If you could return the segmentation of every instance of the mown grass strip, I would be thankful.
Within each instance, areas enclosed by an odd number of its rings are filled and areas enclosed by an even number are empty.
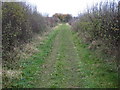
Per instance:
[[[78,85],[78,82],[80,78],[79,78],[77,74],[78,74],[76,70],[77,70],[77,63],[79,59],[77,56],[76,49],[74,48],[73,37],[73,36],[70,30],[70,26],[63,24],[59,27],[60,29],[59,35],[58,39],[59,37],[59,42],[60,42],[58,46],[57,45],[58,49],[58,50],[55,63],[54,66],[55,64],[55,69],[53,73],[52,72],[52,77],[51,84],[48,86],[51,88],[67,88],[74,87],[78,87],[81,85]]]

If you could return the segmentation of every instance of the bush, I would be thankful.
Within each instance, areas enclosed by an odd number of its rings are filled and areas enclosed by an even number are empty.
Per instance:
[[[44,17],[40,14],[37,12],[36,8],[33,8],[29,5],[25,3],[19,2],[3,2],[2,5],[2,40],[3,56],[2,54],[3,62],[3,66],[5,66],[11,68],[10,64],[13,63],[11,62],[16,63],[18,58],[16,59],[17,52],[15,52],[15,48],[19,47],[20,48],[22,49],[22,46],[27,43],[29,43],[32,39],[34,35],[39,34],[43,34],[43,32],[45,32],[47,28]]]
[[[118,60],[120,52],[120,29],[119,31],[120,25],[120,16],[119,12],[120,8],[120,3],[114,1],[112,2],[102,2],[98,4],[97,4],[90,9],[86,10],[88,11],[83,14],[80,14],[79,16],[79,20],[73,23],[72,25],[74,30],[79,33],[78,35],[84,39],[85,43],[86,43],[90,44],[89,48],[92,48],[92,43],[95,42],[100,42],[100,41],[102,42],[97,45],[95,45],[94,49],[96,50],[100,50],[101,48],[101,52],[106,55],[109,55],[112,59],[114,56],[117,63],[118,61],[116,60]],[[99,54],[98,52],[97,54]]]

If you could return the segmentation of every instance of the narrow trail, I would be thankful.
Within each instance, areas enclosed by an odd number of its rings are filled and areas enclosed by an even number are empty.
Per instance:
[[[47,58],[45,62],[42,66],[40,73],[40,77],[38,77],[39,82],[36,87],[43,88],[47,87],[50,88],[56,88],[58,87],[63,88],[80,87],[79,73],[77,72],[78,66],[79,57],[78,57],[76,48],[75,48],[73,40],[72,32],[70,31],[70,27],[61,25],[58,28],[59,32],[58,30],[58,35],[56,37],[54,42],[52,51]]]

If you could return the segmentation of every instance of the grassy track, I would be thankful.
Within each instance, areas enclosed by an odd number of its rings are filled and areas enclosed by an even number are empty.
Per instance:
[[[69,87],[80,87],[79,81],[80,79],[78,76],[77,67],[78,69],[78,63],[79,59],[76,52],[77,52],[75,48],[74,49],[74,44],[71,31],[70,32],[70,27],[65,25],[60,25],[58,31],[59,29],[59,32],[55,39],[52,52],[47,59],[45,64],[43,64],[42,70],[40,76],[41,76],[40,79],[40,83],[38,83],[38,87],[62,87],[60,88]]]
[[[28,59],[28,61],[22,62],[21,65],[23,73],[22,72],[22,77],[20,77],[19,81],[16,80],[14,81],[12,86],[15,87],[21,87],[32,88],[30,87],[37,88],[88,88],[101,87],[99,88],[106,87],[104,88],[109,87],[109,88],[113,87],[117,87],[117,73],[115,72],[109,72],[110,67],[107,65],[103,63],[97,58],[88,50],[87,51],[86,45],[82,44],[78,38],[77,35],[72,32],[69,25],[63,24],[64,25],[60,25],[48,35],[47,39],[43,41],[45,43],[37,48],[41,51],[38,53],[37,53]]]

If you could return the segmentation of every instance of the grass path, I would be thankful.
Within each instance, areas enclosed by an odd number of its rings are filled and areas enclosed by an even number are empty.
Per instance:
[[[42,88],[40,87],[57,88],[98,88],[112,88],[117,87],[118,84],[117,71],[115,73],[115,67],[112,67],[116,65],[113,65],[106,63],[95,56],[94,55],[92,52],[87,49],[87,45],[82,43],[81,42],[77,35],[73,33],[70,29],[70,26],[68,25],[63,24],[63,25],[58,26],[57,31],[58,29],[58,33],[56,37],[55,38],[52,51],[47,58],[45,62],[42,66],[41,73],[40,71],[39,78],[39,82],[37,85],[37,87]],[[112,70],[114,71],[111,71]]]
[[[78,57],[76,49],[74,45],[72,34],[70,30],[70,27],[65,25],[62,25],[58,28],[60,28],[59,32],[55,39],[53,47],[55,47],[52,50],[51,54],[49,55],[45,62],[42,66],[42,69],[40,73],[40,77],[39,78],[40,82],[37,87],[63,87],[61,88],[66,87],[80,87],[78,74],[77,72],[78,66],[79,57]]]
[[[37,50],[38,48],[39,52],[30,57],[26,60],[21,60],[21,64],[20,62],[22,74],[19,78],[19,80],[11,80],[12,84],[11,82],[8,87],[13,87],[32,88],[113,88],[118,87],[118,74],[115,68],[117,66],[110,64],[106,63],[95,56],[91,51],[86,48],[89,46],[85,45],[87,44],[81,43],[80,37],[79,39],[76,32],[75,34],[71,29],[70,31],[70,26],[65,24],[62,24],[58,26],[47,35],[45,40],[42,41],[43,44],[38,45]]]

